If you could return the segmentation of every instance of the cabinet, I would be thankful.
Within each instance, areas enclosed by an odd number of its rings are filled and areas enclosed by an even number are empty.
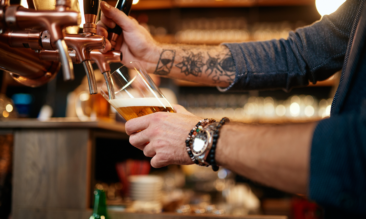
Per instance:
[[[12,219],[52,219],[63,218],[72,219],[89,218],[92,213],[90,206],[94,180],[94,163],[96,138],[108,138],[127,139],[123,124],[98,121],[83,122],[63,119],[54,119],[47,122],[42,122],[35,120],[9,120],[0,122],[0,134],[10,134],[14,135],[13,182]],[[173,214],[141,214],[110,211],[111,219],[138,219],[143,218],[158,219],[181,219],[200,218],[204,219],[215,218],[229,218],[223,216],[201,215],[197,216]],[[282,216],[248,216],[244,217],[228,217],[231,218],[254,219],[287,219]]]

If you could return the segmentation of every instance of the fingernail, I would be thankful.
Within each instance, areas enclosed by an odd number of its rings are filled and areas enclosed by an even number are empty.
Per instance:
[[[110,5],[107,3],[103,1],[100,3],[104,5],[102,6],[106,7],[104,8],[108,10],[110,9]]]

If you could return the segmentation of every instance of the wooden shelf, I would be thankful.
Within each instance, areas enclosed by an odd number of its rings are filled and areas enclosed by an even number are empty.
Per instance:
[[[137,10],[148,10],[165,9],[169,9],[174,7],[174,4],[172,0],[140,0],[137,4],[132,6],[132,11]],[[117,0],[105,0],[111,5],[116,5]]]
[[[132,6],[132,10],[150,10],[159,9],[182,8],[191,8],[198,7],[196,8],[204,7],[208,8],[223,7],[244,7],[267,6],[288,6],[315,5],[315,0],[140,0],[137,4]],[[107,0],[108,4],[114,5],[116,4],[116,0]]]

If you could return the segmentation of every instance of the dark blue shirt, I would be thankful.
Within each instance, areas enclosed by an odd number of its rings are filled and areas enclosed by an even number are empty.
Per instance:
[[[366,11],[365,0],[347,0],[336,12],[307,27],[301,28],[290,34],[288,39],[275,40],[260,42],[224,44],[231,50],[236,66],[236,77],[234,83],[224,90],[243,90],[280,88],[288,90],[294,87],[303,86],[327,79],[336,72],[343,69],[340,83],[332,105],[331,118],[320,121],[314,131],[311,149],[310,166],[309,197],[325,208],[327,218],[366,218],[366,49],[364,45],[366,41]]]

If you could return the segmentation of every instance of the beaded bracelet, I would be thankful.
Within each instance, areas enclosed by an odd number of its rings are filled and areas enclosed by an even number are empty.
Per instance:
[[[191,159],[195,164],[199,165],[199,163],[195,158],[190,148],[193,142],[194,137],[198,134],[197,133],[203,129],[203,127],[211,123],[216,122],[216,120],[212,119],[207,119],[207,118],[203,120],[200,120],[190,132],[185,142],[186,144],[186,149],[188,153],[188,154]]]
[[[222,118],[218,125],[217,125],[215,130],[214,132],[213,139],[213,143],[210,151],[209,154],[207,161],[209,162],[212,167],[213,171],[217,172],[219,168],[216,163],[215,158],[216,147],[219,136],[219,133],[221,128],[225,123],[230,121],[227,117],[223,117],[225,118]]]

